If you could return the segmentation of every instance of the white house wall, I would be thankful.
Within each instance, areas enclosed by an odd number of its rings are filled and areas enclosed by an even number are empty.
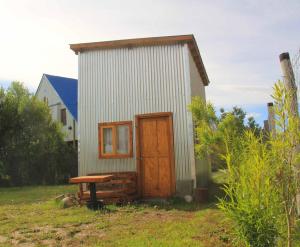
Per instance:
[[[104,122],[134,120],[135,115],[144,113],[163,112],[173,112],[174,142],[176,178],[177,181],[194,179],[191,166],[190,150],[194,148],[188,140],[189,130],[188,126],[187,95],[191,90],[189,86],[189,71],[186,71],[189,59],[186,45],[171,45],[164,46],[124,48],[79,52],[79,79],[78,84],[79,134],[80,156],[79,174],[84,175],[90,173],[120,171],[136,171],[136,158],[120,159],[98,159],[98,122]],[[134,132],[133,146],[135,158],[135,134]]]
[[[66,113],[67,123],[64,127],[63,125],[63,130],[66,135],[64,139],[66,141],[72,141],[73,139],[73,117],[66,106],[64,104],[59,96],[53,87],[45,76],[43,76],[40,84],[38,89],[36,93],[37,98],[43,101],[44,97],[48,97],[48,105],[50,109],[52,117],[52,119],[59,122],[61,121],[60,116],[60,110],[66,108]],[[75,123],[75,127],[76,141],[77,139],[77,132],[78,128],[76,120]],[[72,130],[67,129],[70,125],[72,128]]]

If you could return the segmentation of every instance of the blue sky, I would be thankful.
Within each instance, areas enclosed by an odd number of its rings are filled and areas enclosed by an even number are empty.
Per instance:
[[[228,109],[235,105],[241,106],[261,123],[266,117],[266,104],[271,100],[272,84],[282,77],[278,57],[280,53],[288,51],[292,56],[300,49],[300,0],[283,1],[273,0],[208,1],[200,0],[146,0],[103,0],[99,1],[59,0],[48,1],[44,0],[0,0],[0,29],[2,34],[0,40],[0,85],[7,86],[7,82],[14,80],[23,81],[30,90],[35,91],[43,73],[72,77],[77,78],[77,57],[69,48],[68,44],[72,43],[155,36],[186,34],[194,33],[211,83],[206,89],[208,99],[218,108],[222,106]]]

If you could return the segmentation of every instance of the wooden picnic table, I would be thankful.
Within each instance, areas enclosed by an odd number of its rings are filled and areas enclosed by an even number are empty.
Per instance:
[[[114,175],[95,175],[93,176],[82,176],[71,178],[69,180],[70,183],[80,184],[81,183],[89,183],[90,195],[90,200],[87,205],[89,206],[87,207],[94,209],[98,209],[103,207],[103,203],[102,202],[97,200],[96,189],[96,183],[102,183],[111,181],[113,179]]]

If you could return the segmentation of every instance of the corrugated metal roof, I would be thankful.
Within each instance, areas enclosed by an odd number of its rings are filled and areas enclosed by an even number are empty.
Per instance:
[[[106,41],[86,43],[70,44],[70,48],[78,55],[78,52],[82,52],[90,50],[107,49],[112,49],[128,47],[127,48],[146,46],[157,46],[166,45],[183,44],[187,44],[190,50],[200,75],[201,75],[204,85],[209,85],[209,79],[204,66],[199,50],[197,43],[193,34],[188,35],[165,36],[157,37],[153,37],[130,39],[120,40]]]
[[[72,115],[76,120],[77,121],[77,112],[78,106],[77,108],[78,83],[77,79],[68,78],[64,77],[45,74],[44,74],[47,78],[58,94],[63,102],[66,106]]]

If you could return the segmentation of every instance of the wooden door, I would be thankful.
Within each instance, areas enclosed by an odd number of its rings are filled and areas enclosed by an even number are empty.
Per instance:
[[[168,197],[172,195],[174,191],[175,182],[174,173],[173,148],[172,116],[169,114],[152,114],[148,115],[143,115],[138,120],[138,132],[137,138],[139,139],[137,143],[139,145],[138,150],[139,169],[138,174],[140,181],[141,193],[143,197]]]

